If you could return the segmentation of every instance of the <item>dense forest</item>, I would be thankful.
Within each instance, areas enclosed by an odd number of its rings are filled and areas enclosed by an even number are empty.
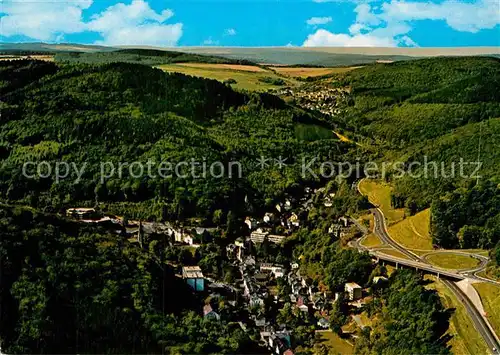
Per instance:
[[[199,63],[230,64],[253,64],[252,62],[242,59],[233,59],[214,56],[199,55],[199,54],[149,49],[123,49],[112,51],[102,51],[90,53],[80,52],[59,52],[54,55],[57,62],[76,63],[87,63],[92,64],[118,62],[133,63],[137,64],[150,65],[193,62]]]
[[[397,178],[393,170],[384,178],[395,185],[393,201],[411,214],[431,206],[434,243],[449,248],[490,248],[492,260],[500,265],[500,181],[499,160],[500,107],[499,103],[500,61],[492,58],[441,58],[370,66],[326,79],[330,85],[350,87],[350,95],[340,117],[328,118],[294,107],[274,95],[235,91],[222,82],[163,72],[145,65],[189,60],[219,62],[215,58],[168,52],[126,50],[95,55],[62,53],[55,63],[24,60],[0,62],[1,117],[0,122],[0,285],[2,350],[10,353],[260,353],[257,334],[243,331],[228,309],[221,306],[221,321],[200,317],[202,303],[175,274],[177,265],[199,265],[205,274],[231,282],[237,272],[227,259],[225,246],[241,234],[242,217],[266,213],[286,196],[301,197],[305,187],[325,187],[323,194],[315,195],[312,207],[300,217],[302,225],[280,246],[264,243],[255,250],[260,260],[288,264],[292,260],[300,260],[300,271],[322,290],[341,291],[345,282],[355,281],[367,288],[375,276],[386,275],[384,268],[374,266],[369,255],[346,248],[348,240],[332,236],[328,231],[340,216],[354,215],[372,206],[353,189],[354,176],[344,181],[302,175],[301,161],[314,157],[319,161],[369,160],[413,162],[427,159],[451,163],[459,159],[484,161],[479,179],[441,177],[425,179]],[[422,279],[410,272],[396,272],[368,306],[375,323],[373,329],[365,329],[355,349],[360,353],[448,353],[444,338],[449,315],[434,292],[425,290]],[[193,253],[155,239],[143,248],[98,226],[79,224],[59,216],[63,209],[76,206],[96,207],[111,214],[151,221],[192,222],[223,227]],[[242,177],[208,175],[203,179],[190,175],[180,178],[137,175],[127,168],[122,175],[110,174],[103,179],[102,164],[179,162],[241,163]],[[266,303],[265,308],[282,322],[296,325],[299,344],[311,347],[315,327],[306,319],[290,314],[288,307],[280,311]],[[52,167],[61,162],[75,165],[66,178],[34,174],[42,161]],[[332,329],[338,331],[348,319],[343,299],[332,309]],[[360,145],[341,141],[331,132],[340,124]],[[32,162],[31,178],[23,171],[25,162]],[[331,206],[325,207],[322,199],[335,193]]]
[[[71,65],[25,61],[2,62],[2,119],[0,131],[0,153],[4,163],[0,169],[2,199],[53,211],[76,204],[92,206],[98,205],[112,213],[126,214],[131,217],[160,220],[199,217],[211,224],[215,210],[226,214],[232,210],[238,215],[245,209],[261,209],[269,206],[287,190],[299,190],[302,179],[299,164],[303,157],[313,156],[336,161],[346,152],[349,146],[330,135],[315,133],[328,130],[328,123],[287,105],[277,97],[268,94],[240,93],[217,81],[166,73],[146,66],[123,63],[96,65]],[[124,169],[122,176],[113,175],[104,181],[99,180],[103,161],[112,164],[139,162],[144,165],[150,160],[157,166],[162,162],[177,164],[181,162],[220,162],[227,167],[235,161],[241,164],[242,178],[231,178],[227,171],[224,176],[209,176],[205,179],[189,178],[152,178],[131,173],[131,169]],[[29,179],[22,172],[24,162],[33,162],[32,169],[45,160],[53,167],[57,161],[63,161],[85,168],[80,178],[75,181],[75,176],[57,181],[53,177]],[[262,155],[271,161],[260,169],[254,167]],[[286,167],[276,167],[272,162],[280,157],[287,162]],[[247,195],[247,205],[243,202]]]
[[[500,60],[496,58],[467,57],[463,58],[434,58],[387,64],[377,64],[343,74],[332,81],[332,86],[350,86],[352,94],[346,112],[338,119],[366,146],[366,153],[379,160],[392,163],[400,162],[407,173],[401,177],[396,169],[389,169],[383,178],[391,182],[395,187],[393,198],[396,207],[406,207],[411,215],[432,205],[432,230],[435,243],[444,247],[491,248],[500,240],[499,228],[500,194],[500,139]]]
[[[0,294],[1,306],[0,329],[3,350],[8,353],[161,353],[165,351],[179,353],[259,353],[259,348],[237,324],[230,324],[225,317],[219,322],[199,316],[202,302],[196,300],[188,286],[180,279],[174,276],[174,269],[164,262],[163,246],[159,240],[149,245],[149,250],[144,250],[99,228],[80,224],[25,208],[1,206],[0,211],[0,280]]]

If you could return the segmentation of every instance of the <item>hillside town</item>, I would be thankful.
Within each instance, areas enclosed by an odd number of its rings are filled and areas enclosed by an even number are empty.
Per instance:
[[[313,200],[319,200],[320,205],[330,207],[335,194],[325,194],[325,188],[313,189],[307,188],[304,196],[300,199],[288,198],[274,206],[274,210],[266,213],[259,218],[254,216],[247,216],[244,221],[244,232],[231,243],[227,244],[224,256],[238,272],[231,282],[204,273],[200,265],[190,265],[174,262],[173,265],[178,268],[178,277],[203,301],[202,316],[216,321],[228,317],[237,321],[241,328],[247,332],[258,332],[261,345],[276,355],[293,355],[297,339],[304,336],[296,333],[296,329],[285,322],[279,314],[288,311],[309,324],[312,334],[330,329],[331,311],[336,302],[344,302],[357,313],[370,298],[370,290],[361,287],[353,281],[344,285],[344,292],[337,292],[333,294],[303,273],[300,258],[280,263],[262,254],[262,250],[267,247],[282,248],[284,243],[298,230],[303,222],[300,218],[313,206]],[[107,216],[93,208],[70,208],[65,211],[67,217],[82,223],[97,224],[113,231],[119,236],[127,238],[129,242],[137,244],[141,248],[147,249],[149,242],[163,235],[171,248],[195,250],[204,246],[204,240],[210,240],[209,235],[218,232],[218,228],[175,226],[171,224],[129,220],[123,217]],[[334,238],[343,238],[355,228],[348,217],[342,216],[328,228],[328,233]],[[342,331],[346,339],[355,335],[350,325]],[[358,325],[361,330],[364,326],[357,315],[353,315],[352,324]]]
[[[342,106],[346,103],[351,92],[351,88],[337,88],[326,86],[326,84],[318,83],[313,84],[303,85],[295,88],[291,87],[287,87],[278,89],[273,89],[271,93],[290,99],[298,106],[309,110],[316,111],[328,116],[338,116],[342,111]]]

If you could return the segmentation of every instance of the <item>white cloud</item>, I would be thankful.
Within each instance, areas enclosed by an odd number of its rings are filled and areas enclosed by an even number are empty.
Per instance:
[[[110,45],[131,44],[175,46],[182,35],[182,23],[170,24],[163,23],[172,17],[173,13],[170,9],[166,9],[159,13],[155,12],[148,3],[142,0],[133,0],[131,4],[127,5],[120,3],[109,7],[101,13],[93,16],[91,20],[87,25],[88,30],[99,32],[104,39],[98,43]]]
[[[167,24],[163,23],[174,15],[169,8],[157,13],[143,0],[134,0],[128,5],[120,3],[111,6],[100,13],[94,15],[87,23],[83,19],[83,11],[89,8],[94,0],[80,0],[76,1],[58,0],[43,1],[17,0],[13,2],[6,1],[2,3],[1,36],[6,37],[17,35],[22,35],[34,40],[51,42],[64,40],[64,35],[89,31],[100,33],[103,39],[97,42],[101,44],[111,45],[128,44],[157,45],[171,46],[176,45],[182,34],[182,23]]]
[[[317,25],[323,25],[332,22],[332,17],[310,17],[306,22],[307,24],[312,26]]]
[[[441,3],[398,0],[391,0],[376,8],[367,3],[361,3],[355,8],[356,20],[349,28],[349,33],[333,33],[323,30],[319,30],[309,36],[303,44],[305,46],[379,46],[383,47],[402,46],[419,46],[416,42],[408,36],[412,29],[410,25],[416,21],[429,20],[437,20],[444,21],[452,28],[458,31],[470,32],[475,33],[482,29],[491,29],[500,24],[500,6],[497,0],[478,0],[474,2],[460,2],[456,0],[446,0]]]
[[[63,34],[68,34],[81,32],[85,30],[85,25],[82,20],[82,11],[90,7],[92,0],[85,0],[70,2],[64,0],[38,1],[36,2],[28,0],[17,0],[14,2],[2,1],[0,13],[5,14],[0,18],[1,26],[1,36],[7,37],[19,35],[42,41],[54,41],[62,38]]]
[[[323,29],[319,29],[314,33],[308,36],[303,45],[305,47],[319,47],[323,46],[340,47],[393,47],[397,45],[394,39],[390,37],[378,37],[373,35],[365,34],[350,35],[348,34],[335,34]]]
[[[381,16],[387,20],[405,21],[426,20],[440,20],[444,21],[452,28],[459,31],[475,33],[482,29],[491,29],[500,24],[500,5],[498,0],[481,0],[474,2],[461,2],[453,0],[448,0],[441,3],[423,2],[394,1],[382,4],[382,12]]]
[[[224,31],[224,35],[229,36],[235,36],[237,33],[235,29],[233,28],[229,28]]]

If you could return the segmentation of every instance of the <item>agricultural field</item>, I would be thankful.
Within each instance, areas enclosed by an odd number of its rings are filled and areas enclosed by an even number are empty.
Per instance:
[[[193,76],[217,80],[223,82],[232,79],[236,82],[230,85],[235,89],[254,91],[267,91],[270,89],[275,89],[281,87],[278,85],[274,85],[265,79],[282,80],[285,85],[295,86],[299,83],[293,79],[281,77],[271,71],[266,70],[260,67],[247,65],[223,64],[189,63],[179,63],[175,64],[168,64],[155,66],[167,72],[176,72]]]
[[[237,71],[260,72],[269,72],[269,71],[261,67],[253,65],[228,64],[220,63],[196,63],[176,63],[176,65],[193,68],[206,69],[208,70],[213,69],[224,69]]]
[[[470,354],[486,354],[488,351],[486,344],[475,328],[463,304],[457,300],[454,294],[439,280],[435,276],[429,275],[425,275],[425,280],[434,281],[425,287],[436,290],[440,296],[444,307],[453,310],[450,320],[450,325],[446,334],[452,336],[452,338],[449,342],[453,354],[463,355]]]
[[[0,56],[0,61],[11,60],[24,60],[29,59],[47,61],[54,61],[54,56],[52,55],[28,55],[30,56],[24,55],[20,56],[14,55],[7,55],[3,56],[4,55]]]
[[[429,229],[430,225],[430,209],[425,210],[420,212],[413,216],[408,217],[403,220],[402,221],[392,225],[387,229],[392,238],[400,244],[410,249],[421,250],[433,250],[432,240]]]
[[[281,75],[296,78],[300,78],[304,79],[310,77],[314,77],[323,76],[327,75],[334,74],[344,73],[361,67],[348,67],[326,68],[322,67],[318,68],[312,67],[293,67],[279,66],[269,67],[269,68]]]
[[[472,286],[478,291],[488,319],[497,334],[500,335],[500,287],[492,284],[486,283],[477,283]]]
[[[367,179],[363,179],[359,184],[359,188],[362,194],[367,196],[370,202],[382,210],[386,218],[388,225],[398,222],[404,218],[404,209],[393,209],[391,202],[391,197],[392,187],[387,184],[378,181]]]
[[[426,260],[433,265],[445,269],[456,270],[467,269],[471,269],[479,265],[480,262],[476,259],[469,256],[457,254],[443,252],[438,254],[433,254],[426,257]]]

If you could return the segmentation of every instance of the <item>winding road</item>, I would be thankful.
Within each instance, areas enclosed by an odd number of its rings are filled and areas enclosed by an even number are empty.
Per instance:
[[[435,267],[429,264],[426,259],[412,252],[392,239],[388,232],[385,217],[381,209],[377,207],[371,210],[374,217],[374,234],[378,236],[384,244],[390,246],[401,253],[410,260],[406,260],[388,255],[384,255],[383,259],[432,272],[438,275],[446,276],[457,279],[470,279],[478,281],[487,282],[498,284],[497,282],[477,276],[476,272],[480,271],[485,268],[485,263],[482,262],[480,266],[471,270],[451,271],[447,271]],[[441,280],[464,306],[472,320],[474,325],[485,341],[488,347],[493,354],[500,354],[500,340],[493,330],[487,319],[483,316],[466,294],[452,281],[444,278],[443,278]],[[360,250],[367,251],[375,257],[380,258],[381,254],[376,251],[362,246],[361,241],[364,236],[350,244]],[[368,234],[368,229],[353,221],[362,231],[365,235]],[[358,185],[358,191],[361,192]],[[443,251],[448,253],[451,251]]]

